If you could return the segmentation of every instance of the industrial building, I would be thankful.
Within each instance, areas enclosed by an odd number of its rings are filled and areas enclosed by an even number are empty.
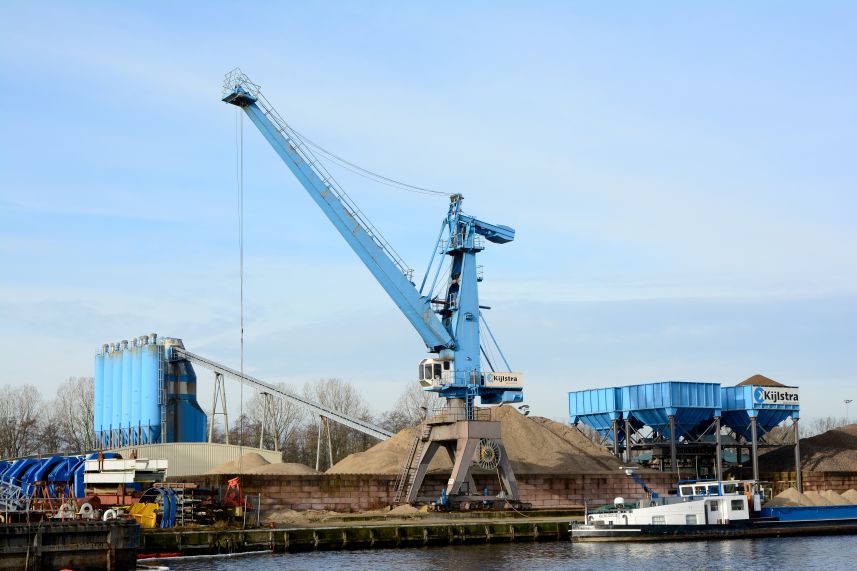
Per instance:
[[[570,422],[574,425],[581,423],[597,432],[601,443],[611,448],[614,454],[628,463],[634,462],[689,477],[722,479],[725,459],[731,467],[742,468],[746,459],[752,466],[752,479],[759,479],[758,457],[760,449],[783,444],[769,442],[765,437],[788,419],[792,420],[789,428],[795,449],[797,488],[801,488],[801,474],[799,456],[799,388],[784,385],[760,375],[756,375],[734,386],[722,386],[718,383],[669,381],[568,392]]]

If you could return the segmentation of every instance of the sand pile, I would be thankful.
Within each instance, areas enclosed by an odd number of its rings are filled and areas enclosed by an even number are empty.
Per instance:
[[[748,386],[746,385],[755,386],[782,387],[786,387],[783,384],[771,379],[760,374],[756,374],[745,380],[737,384],[737,386]]]
[[[304,475],[319,474],[319,472],[305,465],[297,463],[270,463],[262,456],[254,451],[243,455],[240,462],[236,460],[225,463],[210,470],[207,474],[238,474],[239,472],[245,474],[268,474],[291,475]]]
[[[765,505],[772,507],[783,507],[806,506],[812,505],[811,500],[801,493],[795,488],[789,488],[769,500]]]
[[[810,501],[810,505],[815,506],[826,506],[834,504],[827,499],[820,493],[816,491],[808,491],[804,492],[804,496]]]
[[[832,505],[847,505],[851,503],[848,499],[845,498],[841,495],[831,490],[826,490],[821,492],[821,496],[827,500]]]
[[[831,430],[813,437],[801,440],[800,445],[802,469],[808,471],[834,471],[857,472],[857,424],[852,424]],[[794,471],[794,446],[785,446],[771,451],[760,456],[759,461],[760,470],[764,472],[775,472]]]
[[[518,474],[550,474],[612,472],[620,468],[620,462],[604,449],[596,446],[574,428],[540,417],[525,417],[510,405],[490,408],[491,419],[500,422],[504,444],[514,472]],[[350,455],[329,469],[326,473],[341,474],[400,474],[403,463],[417,434],[417,428],[408,428],[366,451]],[[435,455],[430,467],[430,472],[450,472],[452,464],[445,452],[441,451]]]
[[[249,470],[270,464],[264,457],[257,453],[252,452],[243,455],[240,460],[238,459],[225,463],[210,470],[208,474],[235,474],[241,472],[247,473]]]
[[[821,492],[815,491],[808,491],[802,494],[798,492],[796,488],[788,488],[788,489],[774,497],[766,503],[766,507],[771,507],[784,506],[788,507],[803,506],[824,506],[857,504],[857,491],[851,490],[843,494],[839,494],[831,490],[826,490]]]
[[[245,473],[252,474],[266,474],[289,475],[316,475],[322,473],[310,467],[299,463],[271,463],[267,465],[246,470]]]

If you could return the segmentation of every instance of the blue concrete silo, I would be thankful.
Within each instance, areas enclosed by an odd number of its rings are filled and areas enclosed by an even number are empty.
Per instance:
[[[133,348],[131,354],[132,363],[131,386],[131,404],[130,408],[131,442],[132,445],[140,444],[142,428],[141,417],[141,391],[142,381],[141,377],[142,369],[142,338],[135,338]]]
[[[149,444],[162,442],[160,394],[161,385],[160,372],[160,351],[156,341],[156,336],[144,336],[144,344],[141,348],[141,367],[140,422],[143,428],[143,443]]]
[[[102,416],[103,430],[101,443],[102,447],[109,447],[112,440],[111,435],[113,424],[112,416],[113,404],[113,368],[115,360],[115,346],[112,342],[109,346],[109,351],[105,353],[104,364],[104,382],[102,412]]]
[[[130,428],[132,407],[131,407],[133,362],[132,353],[132,348],[127,341],[122,341],[122,373],[121,420],[120,445],[128,445],[130,440]]]
[[[120,446],[121,442],[119,438],[121,431],[122,405],[122,352],[121,343],[116,343],[111,354],[113,363],[112,370],[112,397],[111,420],[112,429],[110,438],[112,446]]]

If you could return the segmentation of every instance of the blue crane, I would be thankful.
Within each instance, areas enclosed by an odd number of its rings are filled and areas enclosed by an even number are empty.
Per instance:
[[[447,399],[463,399],[468,418],[472,418],[473,399],[478,396],[483,404],[515,403],[523,400],[523,374],[509,371],[504,355],[499,352],[507,371],[495,371],[480,340],[480,322],[494,340],[480,311],[478,288],[481,277],[475,256],[484,249],[484,240],[500,244],[513,241],[515,233],[511,227],[487,223],[463,213],[461,194],[451,195],[448,213],[443,221],[434,255],[419,290],[413,282],[413,272],[362,213],[314,155],[307,140],[291,128],[263,96],[259,87],[237,69],[226,75],[223,100],[242,109],[420,335],[429,351],[437,356],[421,361],[419,371],[420,382],[425,390],[435,391]],[[440,259],[428,291],[423,293],[436,258]],[[483,371],[480,363],[483,354],[491,370]],[[448,266],[448,270],[439,283],[442,268]],[[449,264],[442,263],[447,256]]]

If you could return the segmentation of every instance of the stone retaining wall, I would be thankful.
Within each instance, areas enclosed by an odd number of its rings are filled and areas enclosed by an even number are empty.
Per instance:
[[[284,509],[305,510],[311,509],[347,512],[381,508],[392,504],[395,496],[395,476],[387,476],[326,474],[316,475],[257,475],[243,474],[241,478],[241,487],[245,494],[261,494],[262,510]],[[643,490],[626,475],[618,473],[558,475],[517,475],[520,501],[541,509],[581,507],[586,503],[591,506],[605,504],[618,495],[632,501],[644,496]],[[643,476],[648,485],[660,494],[666,494],[675,480],[669,474],[648,473]],[[228,479],[235,475],[205,475],[180,478],[184,481],[193,481],[205,487],[225,486]],[[420,495],[438,497],[447,480],[444,476],[427,476]],[[490,495],[498,493],[499,485],[496,476],[478,474],[475,478],[479,494],[487,486]]]
[[[802,476],[802,483],[803,491],[818,491],[831,490],[840,494],[851,489],[857,489],[857,472],[827,472],[803,471]],[[775,483],[774,491],[775,495],[789,487],[794,487],[796,480],[796,472],[777,472],[775,473],[763,473],[759,475],[761,480]]]

